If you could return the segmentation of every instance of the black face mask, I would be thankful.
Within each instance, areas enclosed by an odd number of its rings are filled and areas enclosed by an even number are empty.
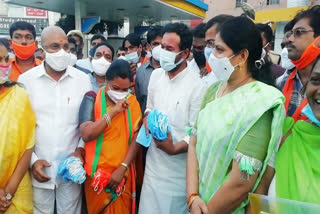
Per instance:
[[[195,51],[195,49],[192,50],[193,56],[198,66],[201,67],[205,66],[206,62],[206,59],[203,51],[201,52]]]

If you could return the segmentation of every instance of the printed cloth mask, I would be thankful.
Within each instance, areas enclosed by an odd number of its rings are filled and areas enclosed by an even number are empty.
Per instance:
[[[139,61],[139,57],[137,51],[133,52],[129,54],[126,54],[125,56],[127,61],[133,63],[138,63]]]
[[[155,47],[152,49],[152,56],[156,61],[160,61],[160,57],[161,45],[159,45]]]
[[[11,68],[10,62],[8,65],[0,65],[0,84],[4,84],[5,82],[9,81],[9,76]]]
[[[37,48],[36,43],[37,42],[33,42],[32,44],[24,46],[25,45],[20,45],[12,41],[12,48],[15,54],[15,56],[19,58],[19,59],[26,60],[33,56]]]
[[[70,61],[70,53],[67,53],[65,50],[61,49],[60,51],[53,53],[49,53],[45,51],[45,61],[53,70],[57,72],[61,72],[65,70],[69,65]]]
[[[162,48],[161,47],[160,54],[160,65],[164,70],[169,72],[170,71],[177,67],[178,65],[182,63],[184,59],[182,58],[178,61],[180,62],[175,63],[176,57],[176,56],[182,52],[183,51],[181,51],[177,53],[171,52],[166,50]]]
[[[218,58],[213,55],[215,54],[211,54],[209,59],[208,61],[209,65],[212,69],[212,71],[216,76],[219,79],[217,80],[226,81],[230,78],[231,75],[234,71],[236,66],[238,66],[239,65],[234,66],[231,64],[230,59],[234,57],[236,55],[232,55],[232,56],[228,58],[229,57]]]
[[[111,64],[111,63],[104,58],[105,57],[101,57],[98,59],[92,59],[92,65],[94,73],[95,73],[99,76],[105,76],[107,71]]]

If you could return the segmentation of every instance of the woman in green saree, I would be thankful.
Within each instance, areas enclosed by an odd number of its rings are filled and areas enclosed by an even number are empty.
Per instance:
[[[313,69],[309,80],[306,87],[306,93],[308,104],[302,111],[308,118],[305,122],[300,120],[295,123],[291,117],[286,118],[283,130],[284,136],[282,142],[283,142],[276,156],[276,172],[269,189],[269,196],[311,203],[320,204],[320,131],[320,56],[319,56]]]
[[[188,151],[187,170],[187,194],[188,206],[192,214],[201,213],[244,213],[248,202],[248,193],[255,191],[266,169],[274,166],[272,161],[281,138],[281,128],[285,117],[284,98],[280,92],[272,86],[273,82],[271,78],[270,65],[261,58],[262,48],[262,43],[260,35],[252,21],[245,17],[237,17],[224,23],[218,31],[215,42],[215,50],[210,56],[208,62],[214,73],[221,81],[214,84],[208,89],[199,112],[197,121],[191,132],[191,137]],[[259,192],[267,195],[267,191]]]

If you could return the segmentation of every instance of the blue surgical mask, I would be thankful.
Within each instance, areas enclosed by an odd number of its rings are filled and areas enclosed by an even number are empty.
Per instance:
[[[214,48],[209,47],[205,47],[205,50],[204,51],[206,60],[207,62],[211,54],[214,50]]]
[[[309,119],[313,122],[318,126],[320,127],[320,122],[316,117],[313,112],[309,104],[307,106],[306,105],[302,111],[302,113],[306,115],[308,118]]]
[[[169,72],[169,71],[173,70],[177,66],[182,63],[184,59],[182,58],[178,61],[180,62],[175,63],[176,57],[176,56],[182,52],[183,51],[181,51],[177,53],[171,52],[161,48],[160,53],[160,65],[164,70]]]
[[[92,47],[89,51],[89,56],[93,58],[94,56],[94,47]]]
[[[129,54],[126,54],[125,56],[127,61],[130,63],[138,63],[139,61],[139,57],[137,51],[133,52]]]

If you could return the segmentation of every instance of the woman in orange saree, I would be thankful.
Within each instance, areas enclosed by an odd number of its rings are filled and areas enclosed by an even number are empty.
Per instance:
[[[109,214],[118,214],[135,213],[135,170],[133,161],[140,146],[135,142],[136,134],[139,128],[141,120],[141,113],[139,105],[134,95],[129,94],[129,89],[133,76],[128,63],[123,60],[116,60],[110,66],[106,75],[106,86],[100,89],[96,95],[94,92],[88,92],[83,99],[80,110],[80,128],[82,137],[85,142],[85,163],[84,167],[87,173],[87,178],[85,182],[85,193],[87,204],[88,214],[104,213]]]

